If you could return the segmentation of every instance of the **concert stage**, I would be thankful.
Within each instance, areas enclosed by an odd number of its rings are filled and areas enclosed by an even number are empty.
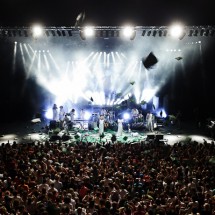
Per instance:
[[[38,141],[43,142],[47,141],[56,142],[56,143],[60,141],[67,144],[75,144],[81,142],[101,143],[110,142],[112,143],[112,137],[116,135],[116,140],[114,143],[118,142],[127,144],[131,143],[132,144],[139,142],[147,143],[151,141],[155,141],[157,143],[162,143],[172,145],[177,142],[196,141],[202,144],[204,141],[211,142],[214,140],[202,129],[200,130],[196,128],[190,123],[182,123],[182,127],[183,128],[179,129],[175,126],[163,126],[153,132],[149,132],[145,127],[141,130],[131,130],[130,132],[127,130],[124,131],[122,136],[117,136],[117,131],[107,128],[104,133],[104,137],[100,137],[97,129],[89,129],[88,126],[80,127],[77,123],[74,128],[67,133],[63,130],[54,131],[56,130],[47,130],[46,128],[48,121],[44,121],[35,123],[29,122],[23,122],[9,123],[1,124],[0,144],[10,142],[8,143],[12,143],[15,141],[18,143],[25,143],[27,144],[33,141]]]

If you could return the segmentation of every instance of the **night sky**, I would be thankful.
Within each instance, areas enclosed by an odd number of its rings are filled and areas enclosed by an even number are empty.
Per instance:
[[[83,0],[77,1],[68,1],[62,0],[57,2],[48,0],[44,1],[31,1],[27,0],[13,1],[7,1],[3,0],[1,3],[0,26],[7,27],[5,26],[16,27],[31,26],[31,24],[36,22],[41,23],[45,26],[74,26],[77,15],[81,12],[85,11],[86,17],[83,24],[91,24],[97,26],[119,26],[129,22],[135,26],[168,26],[174,21],[179,21],[188,26],[197,25],[214,25],[212,1],[207,0],[203,1],[166,1],[162,0],[156,1],[131,0],[127,1],[118,0],[114,1]],[[214,60],[215,52],[213,42],[204,55],[204,67],[199,61],[194,65],[190,66],[190,74],[185,82],[183,77],[178,75],[173,88],[172,82],[167,83],[160,92],[161,94],[173,89],[174,93],[172,104],[174,110],[181,109],[185,112],[189,109],[184,115],[188,116],[197,105],[205,115],[214,115],[215,105],[214,86],[215,82],[214,73]],[[32,80],[25,84],[23,73],[21,72],[22,68],[17,68],[18,73],[14,76],[7,68],[11,68],[10,62],[7,57],[11,56],[13,47],[4,40],[0,40],[1,53],[0,62],[0,84],[1,112],[4,112],[4,120],[26,117],[32,117],[34,110],[35,103],[43,99],[43,89],[36,87],[36,85]]]

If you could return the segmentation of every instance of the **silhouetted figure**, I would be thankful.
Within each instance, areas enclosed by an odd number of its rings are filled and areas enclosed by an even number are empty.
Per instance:
[[[163,111],[161,109],[160,114],[161,119],[163,116]]]

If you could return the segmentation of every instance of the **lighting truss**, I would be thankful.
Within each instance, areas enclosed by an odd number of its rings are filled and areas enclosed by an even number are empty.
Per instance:
[[[43,32],[42,37],[71,37],[75,35],[79,35],[83,31],[84,27],[68,27],[62,26],[64,27],[43,27]],[[134,26],[135,35],[139,35],[145,37],[165,37],[170,36],[170,26]],[[0,27],[0,38],[5,37],[33,37],[32,27]],[[197,36],[214,36],[215,26],[184,26],[183,29],[184,34],[182,39],[186,36],[188,37],[192,36],[196,37]],[[113,37],[120,37],[123,32],[123,26],[93,26],[95,33],[94,37],[106,38]]]

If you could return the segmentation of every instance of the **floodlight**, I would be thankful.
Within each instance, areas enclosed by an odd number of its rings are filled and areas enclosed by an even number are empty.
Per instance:
[[[133,32],[133,28],[129,26],[128,26],[124,28],[123,31],[123,35],[128,38],[131,37],[131,36]]]
[[[33,35],[34,37],[38,37],[42,35],[43,31],[42,27],[39,25],[35,25],[34,27],[33,25],[32,32],[33,30]]]
[[[124,112],[123,118],[126,120],[130,119],[130,114],[126,112],[125,114]]]
[[[87,26],[89,27],[85,27],[84,29],[84,33],[86,37],[92,37],[94,34],[95,33],[93,27]]]
[[[92,115],[89,111],[86,111],[84,117],[85,120],[89,120]]]
[[[45,114],[45,117],[48,119],[53,119],[53,112],[51,107],[49,108],[48,109]]]
[[[177,24],[178,25],[174,25],[170,27],[170,34],[171,36],[176,38],[180,38],[183,33],[183,29],[181,25]]]

